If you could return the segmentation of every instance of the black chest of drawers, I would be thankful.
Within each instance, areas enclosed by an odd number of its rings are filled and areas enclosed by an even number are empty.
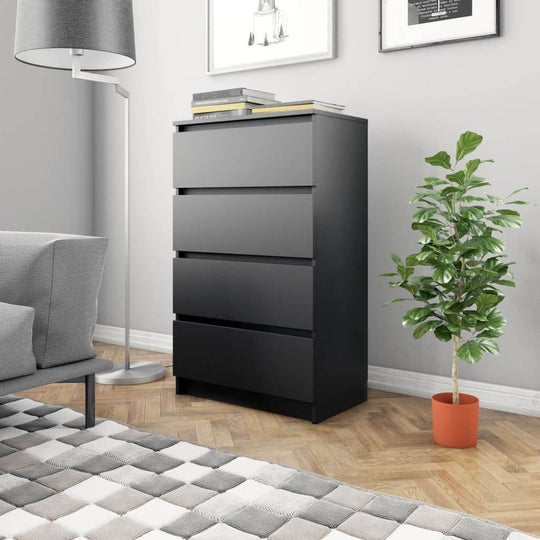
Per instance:
[[[353,117],[313,112],[210,122],[177,122],[173,136],[174,158],[174,198],[173,325],[174,371],[177,393],[186,393],[282,413],[318,422],[366,400],[367,390],[367,121]]]

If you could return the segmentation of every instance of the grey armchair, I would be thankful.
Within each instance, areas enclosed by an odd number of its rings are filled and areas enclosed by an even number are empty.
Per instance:
[[[55,382],[85,382],[86,428],[95,425],[95,373],[112,369],[112,362],[97,358],[92,341],[97,315],[97,300],[108,239],[102,238],[42,233],[0,232],[0,396]]]

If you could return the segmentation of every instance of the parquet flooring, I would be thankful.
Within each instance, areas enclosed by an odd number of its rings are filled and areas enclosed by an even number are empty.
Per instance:
[[[296,468],[307,470],[366,488],[422,501],[471,514],[540,535],[540,419],[485,410],[481,410],[478,448],[466,450],[445,449],[432,444],[429,400],[370,390],[369,401],[316,426],[304,421],[193,397],[175,395],[172,371],[169,367],[167,379],[151,384],[132,387],[97,386],[97,415],[127,423],[144,430],[171,436]],[[84,409],[84,385],[55,384],[24,392],[27,397],[46,402]],[[133,350],[133,359],[156,361],[168,366],[172,363],[170,355],[138,350]],[[99,343],[95,345],[102,356],[117,360],[122,360],[122,348]]]

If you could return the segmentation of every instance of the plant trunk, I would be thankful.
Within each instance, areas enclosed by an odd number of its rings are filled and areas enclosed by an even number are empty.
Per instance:
[[[460,402],[459,397],[458,367],[458,363],[459,359],[457,353],[457,351],[460,345],[460,341],[459,336],[453,335],[453,347],[452,370],[452,382],[453,404],[458,406]]]

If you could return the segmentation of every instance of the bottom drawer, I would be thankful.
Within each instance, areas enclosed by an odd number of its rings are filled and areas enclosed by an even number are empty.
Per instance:
[[[306,402],[313,402],[313,340],[309,338],[283,335],[218,326],[176,321],[174,325],[174,375],[180,377]]]

